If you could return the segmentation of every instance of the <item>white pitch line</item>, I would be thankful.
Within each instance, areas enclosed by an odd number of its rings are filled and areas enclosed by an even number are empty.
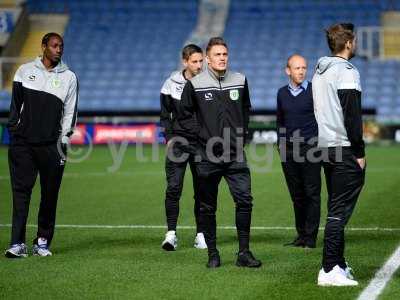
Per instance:
[[[99,229],[164,229],[167,227],[164,225],[143,225],[139,224],[125,225],[113,225],[91,224],[60,224],[55,226],[58,228]],[[400,231],[400,228],[371,227],[351,227],[346,229],[346,231],[384,231],[393,232]],[[287,231],[291,230],[295,230],[295,227],[285,226],[252,226],[251,229],[254,230],[283,230]],[[234,226],[218,226],[218,229],[229,230],[234,230],[237,228]],[[177,229],[195,229],[195,226],[177,226]],[[11,224],[0,224],[0,227],[11,227]],[[37,225],[33,224],[27,224],[27,227],[37,227]],[[320,226],[319,230],[324,230],[324,228]]]
[[[66,172],[64,173],[64,177],[69,178],[92,177],[120,176],[133,176],[152,175],[150,176],[158,175],[162,175],[165,173],[163,170],[145,171],[124,171],[110,172],[106,171],[100,172],[88,172],[84,173]],[[398,172],[398,168],[369,168],[367,173],[371,173],[394,172]],[[270,174],[277,174],[283,172],[279,169],[273,169],[261,173]],[[9,180],[11,176],[7,175],[0,175],[0,180]],[[252,171],[255,173],[259,173],[260,172]]]
[[[387,283],[389,282],[396,271],[400,266],[400,244],[392,255],[387,261],[381,269],[379,269],[375,276],[366,288],[362,292],[356,300],[373,300],[377,299],[384,289]]]
[[[99,177],[114,176],[118,175],[119,176],[134,176],[151,175],[151,176],[164,174],[166,172],[159,170],[161,171],[134,171],[130,172],[128,171],[110,172],[106,171],[102,172],[89,172],[83,173],[65,172],[63,176],[63,177],[70,178],[92,177]],[[11,176],[7,175],[2,175],[1,177],[0,175],[0,180],[9,180]]]

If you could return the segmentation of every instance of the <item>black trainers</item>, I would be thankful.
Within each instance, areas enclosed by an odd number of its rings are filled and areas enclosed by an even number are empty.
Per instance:
[[[262,262],[261,261],[256,259],[249,250],[245,250],[247,251],[239,252],[238,254],[236,264],[237,266],[242,267],[257,268],[261,266],[262,264]]]
[[[302,237],[298,237],[296,238],[295,238],[292,242],[284,244],[284,246],[302,247],[306,246],[305,245],[305,242]]]
[[[220,257],[218,252],[210,254],[209,255],[209,260],[208,258],[207,268],[215,268],[220,267],[221,263],[220,261]]]
[[[311,249],[317,248],[316,247],[316,242],[314,241],[306,241],[304,245],[304,248]]]

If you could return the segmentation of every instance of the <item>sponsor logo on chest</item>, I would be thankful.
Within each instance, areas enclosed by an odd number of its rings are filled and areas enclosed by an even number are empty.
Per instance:
[[[211,92],[207,92],[204,94],[204,98],[206,101],[210,101],[214,99],[214,97],[212,93]]]
[[[183,87],[185,86],[181,85],[177,85],[176,88],[176,92],[178,93],[182,93],[183,91]]]
[[[62,80],[59,78],[50,76],[46,78],[46,75],[45,77],[41,76],[43,75],[31,73],[33,74],[29,74],[26,78],[28,83],[29,82],[30,82],[36,86],[44,84],[44,80],[48,82],[46,83],[49,84],[51,88],[58,89],[62,87]]]
[[[174,89],[173,87],[171,90],[171,95],[174,99],[179,100],[181,100],[181,96],[183,91],[184,85],[176,85]]]

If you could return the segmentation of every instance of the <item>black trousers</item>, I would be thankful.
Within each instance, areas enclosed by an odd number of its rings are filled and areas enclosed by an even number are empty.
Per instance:
[[[204,232],[209,254],[217,253],[216,240],[216,214],[217,206],[218,186],[223,176],[229,187],[231,194],[236,205],[236,225],[239,242],[239,251],[249,249],[249,241],[251,220],[252,208],[251,181],[249,169],[246,162],[239,162],[235,161],[226,163],[213,163],[206,160],[196,164],[197,167],[199,187],[200,203],[200,214],[202,222],[204,226]]]
[[[313,147],[310,145],[304,144],[300,146],[297,152],[298,156],[294,155],[293,148],[289,146],[286,147],[286,158],[281,162],[288,189],[293,203],[295,218],[295,224],[297,232],[299,238],[303,240],[306,245],[313,246],[315,245],[318,233],[320,221],[321,191],[321,162],[313,162],[307,159],[306,152]],[[304,158],[299,162],[298,157]]]
[[[40,176],[41,194],[40,206],[38,216],[38,224],[37,237],[47,238],[49,246],[54,234],[56,211],[59,190],[61,183],[65,164],[65,160],[59,152],[56,143],[38,146],[26,144],[22,139],[13,139],[8,151],[9,165],[13,198],[13,212],[12,221],[11,244],[26,243],[26,226],[32,190],[39,172]]]
[[[203,232],[200,220],[200,203],[198,193],[197,171],[196,170],[194,159],[195,151],[193,146],[184,146],[177,143],[167,150],[171,152],[166,156],[165,169],[167,184],[165,199],[165,207],[168,230],[176,230],[179,213],[179,201],[181,197],[187,164],[189,164],[193,180],[194,202],[194,213],[196,224],[196,229],[198,233]],[[178,162],[173,158],[178,158]],[[185,155],[188,158],[183,159]]]
[[[344,229],[350,218],[355,207],[357,200],[365,181],[365,168],[361,169],[355,157],[352,153],[351,149],[347,147],[341,148],[328,148],[329,162],[324,162],[323,166],[326,180],[328,195],[328,213],[324,236],[324,244],[322,264],[325,272],[329,272],[336,264],[342,268],[346,267],[344,255],[345,244],[344,233]]]

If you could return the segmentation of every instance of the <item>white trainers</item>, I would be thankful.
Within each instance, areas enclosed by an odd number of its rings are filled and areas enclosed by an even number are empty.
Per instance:
[[[19,244],[17,244],[11,245],[11,247],[5,251],[5,256],[8,258],[23,258],[28,256],[28,253],[26,245],[23,243]]]
[[[44,257],[48,256],[52,256],[52,254],[49,250],[46,245],[40,245],[40,246],[35,244],[33,247],[32,252],[34,256],[40,256]]]
[[[197,233],[194,243],[194,247],[198,249],[207,249],[207,245],[205,240],[204,235],[203,233]]]
[[[165,238],[163,242],[162,243],[162,248],[167,251],[175,251],[177,247],[178,240],[175,231],[168,231],[165,236]]]
[[[37,244],[35,244],[33,245],[33,249],[32,251],[34,256],[40,256],[44,257],[48,256],[52,256],[52,253],[49,251],[47,243],[47,239],[38,237],[40,238],[37,239]]]
[[[318,280],[318,285],[321,286],[357,286],[358,282],[354,280],[350,279],[346,276],[345,270],[341,269],[337,264],[330,272],[326,273],[323,268],[319,271]]]
[[[346,267],[344,271],[345,271],[345,274],[348,279],[354,280],[353,270],[346,261]]]

